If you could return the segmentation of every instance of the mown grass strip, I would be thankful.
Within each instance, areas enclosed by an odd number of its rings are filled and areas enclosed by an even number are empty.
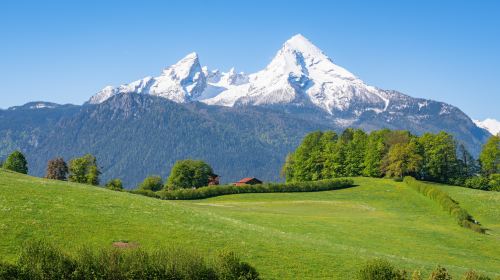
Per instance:
[[[209,186],[196,189],[183,189],[168,191],[160,191],[156,192],[141,190],[136,190],[130,192],[166,200],[187,200],[202,199],[224,195],[250,193],[269,193],[302,192],[312,192],[334,190],[346,188],[354,186],[354,183],[352,179],[332,179],[330,180],[326,180],[306,182],[282,183],[268,183],[253,185],[247,185],[239,186],[227,185]]]
[[[480,233],[485,233],[486,229],[481,226],[473,217],[445,192],[436,187],[426,183],[420,182],[412,177],[408,176],[404,178],[404,182],[411,188],[428,197],[440,204],[443,209],[449,212],[449,214],[456,218],[457,221],[460,226],[467,228]]]

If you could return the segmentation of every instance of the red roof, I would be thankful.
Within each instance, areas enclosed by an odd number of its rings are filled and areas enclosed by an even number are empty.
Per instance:
[[[247,177],[248,178],[244,178],[238,181],[237,183],[246,183],[254,179],[255,179],[257,178],[253,178]]]

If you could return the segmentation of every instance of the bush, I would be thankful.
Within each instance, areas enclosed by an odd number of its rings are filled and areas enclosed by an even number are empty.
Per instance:
[[[259,279],[259,275],[253,267],[246,263],[242,262],[232,253],[224,253],[212,261],[208,261],[200,255],[189,251],[178,249],[160,249],[149,252],[141,249],[127,249],[111,248],[98,250],[82,249],[77,252],[75,257],[71,257],[63,252],[58,248],[43,242],[38,241],[29,243],[23,248],[18,262],[14,265],[0,263],[0,279],[104,279],[122,280],[143,279],[205,279],[209,280],[224,279],[231,279],[252,280]]]
[[[407,278],[407,275],[405,271],[401,271],[397,269],[391,264],[387,260],[377,259],[367,263],[358,273],[358,279],[361,280],[403,280]]]
[[[123,185],[121,180],[116,178],[117,179],[113,179],[107,182],[105,186],[108,189],[118,191],[122,191],[123,189]]]
[[[417,181],[415,178],[407,176],[409,177],[405,177],[404,182],[409,186],[415,190],[428,197],[440,204],[443,209],[447,211],[453,216],[455,217],[459,225],[473,230],[477,232],[484,233],[485,231],[472,217],[466,210],[460,207],[458,203],[451,198],[448,194],[442,191],[436,187],[422,182]]]
[[[162,180],[160,176],[148,176],[150,177],[145,178],[143,182],[139,185],[139,188],[140,190],[153,191],[153,192],[161,190],[163,188],[163,184]]]
[[[463,275],[462,280],[491,280],[491,278],[487,276],[483,275],[482,275],[478,273],[473,270],[470,270]]]
[[[349,179],[330,179],[332,180],[327,180],[304,182],[280,183],[268,183],[253,185],[244,185],[240,186],[226,185],[221,185],[209,186],[196,189],[190,189],[166,190],[155,192],[144,190],[136,190],[131,192],[133,193],[168,200],[184,200],[201,199],[218,196],[231,194],[252,193],[294,192],[309,192],[333,190],[345,188],[353,186],[353,180]]]
[[[432,272],[428,279],[431,280],[452,280],[452,278],[451,276],[445,268],[438,265]]]
[[[18,269],[16,265],[8,264],[9,263],[0,262],[0,279],[5,280],[12,280],[19,279],[19,274]]]
[[[500,191],[500,174],[491,174],[489,178],[489,184],[490,190],[495,191]]]
[[[483,190],[490,190],[489,181],[489,179],[485,177],[481,176],[474,176],[476,177],[469,178],[465,180],[464,186],[468,188]]]
[[[218,280],[219,279],[223,279],[232,280],[230,279],[239,280],[243,280],[260,279],[258,272],[252,266],[245,262],[241,262],[234,253],[226,251],[222,251],[218,256],[217,260],[215,262],[215,267]]]

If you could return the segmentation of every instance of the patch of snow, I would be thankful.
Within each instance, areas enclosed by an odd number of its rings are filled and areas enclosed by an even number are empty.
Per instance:
[[[479,127],[485,129],[491,133],[493,135],[499,135],[500,133],[500,121],[490,118],[488,118],[482,121],[478,120],[473,120],[474,123]]]

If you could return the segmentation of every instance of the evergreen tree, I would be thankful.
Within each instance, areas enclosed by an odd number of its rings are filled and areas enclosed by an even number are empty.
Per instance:
[[[3,168],[16,172],[26,174],[28,173],[28,170],[27,161],[24,155],[19,151],[14,151],[13,153],[8,156],[3,165]]]
[[[482,173],[486,176],[497,173],[500,173],[500,136],[491,136],[483,147],[479,157],[481,168]]]
[[[58,157],[48,161],[46,173],[45,177],[49,179],[62,180],[66,180],[68,172],[68,167],[66,163],[63,158],[59,157]]]
[[[466,178],[470,178],[478,173],[479,169],[477,162],[473,157],[467,150],[464,145],[465,144],[459,144],[457,153],[458,155],[458,175],[461,180],[465,180]]]

